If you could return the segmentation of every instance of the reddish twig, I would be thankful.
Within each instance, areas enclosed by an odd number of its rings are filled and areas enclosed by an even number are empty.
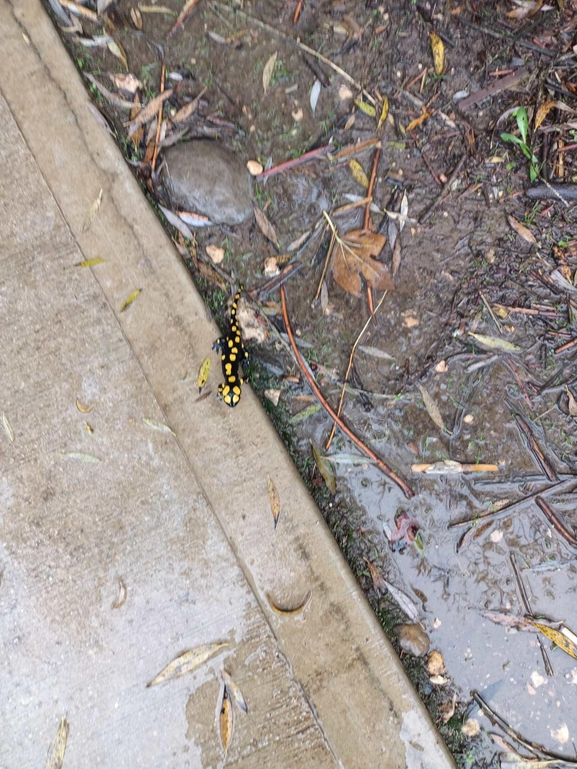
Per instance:
[[[545,500],[540,496],[536,496],[535,501],[550,523],[565,540],[570,545],[577,548],[577,539],[559,519]]]
[[[558,347],[554,351],[554,355],[558,355],[577,346],[577,338],[574,338],[569,341]]]
[[[163,107],[164,103],[161,103],[157,117],[157,124],[154,148],[151,163],[152,172],[155,170],[159,149],[160,136],[162,124]],[[163,93],[165,89],[165,79],[166,67],[164,63],[162,65],[161,72],[160,93]]]
[[[282,285],[280,290],[284,323],[294,355],[301,370],[319,401],[330,417],[367,457],[374,461],[381,471],[395,483],[399,486],[407,498],[413,498],[414,492],[402,478],[394,471],[367,446],[361,441],[333,410],[322,394],[314,378],[308,369],[297,347],[288,314],[285,289]]]
[[[369,230],[370,216],[370,210],[376,177],[377,170],[381,152],[381,146],[378,145],[374,156],[372,170],[367,193],[367,197],[371,199],[371,202],[368,202],[365,210],[364,225],[365,230]]]
[[[302,9],[303,1],[304,0],[298,0],[298,1],[293,18],[293,25],[295,25],[298,21]]]
[[[264,171],[254,178],[260,181],[306,163],[327,153],[332,148],[329,146],[324,146],[305,153],[299,157],[282,163],[266,171]]]
[[[192,11],[196,6],[200,0],[187,0],[176,21],[173,26],[170,30],[167,36],[167,40],[171,38],[174,33],[179,29],[186,20]]]

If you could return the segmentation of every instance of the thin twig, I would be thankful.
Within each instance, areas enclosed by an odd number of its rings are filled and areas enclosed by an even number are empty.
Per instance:
[[[532,608],[523,582],[517,566],[515,554],[511,551],[510,556],[510,560],[517,583],[522,601],[527,615],[533,616]],[[546,673],[549,677],[554,675],[554,671],[540,634],[538,634],[537,638],[540,648]]]
[[[370,180],[366,196],[372,200],[377,170],[381,152],[381,146],[378,145],[375,153]],[[370,221],[370,215],[371,201],[366,205],[363,229],[368,230]]]
[[[164,103],[160,103],[157,119],[157,124],[154,147],[151,163],[152,172],[155,170],[159,149],[160,137],[162,125],[162,119]],[[163,61],[161,70],[160,93],[163,93],[165,89],[165,81],[166,67]]]
[[[333,410],[322,394],[315,380],[298,350],[288,315],[285,289],[282,285],[280,289],[284,323],[294,355],[301,370],[322,406],[331,418],[367,457],[373,460],[382,472],[401,488],[406,497],[410,498],[414,497],[414,492],[409,485],[365,444],[361,441]]]
[[[451,187],[458,176],[463,166],[467,156],[463,154],[449,178],[443,187],[440,194],[425,210],[419,217],[418,221],[421,224],[425,223],[440,204],[447,197],[451,191]]]
[[[279,173],[282,173],[311,161],[325,154],[332,148],[329,146],[323,146],[310,151],[298,157],[282,163],[263,172],[255,177],[259,182]]]
[[[541,496],[536,496],[535,501],[550,523],[556,530],[566,541],[571,547],[577,547],[577,539],[560,520],[549,505],[545,501]]]
[[[337,414],[339,417],[341,413],[350,372],[351,370],[356,349],[368,327],[371,321],[371,317],[369,317],[363,327],[356,339],[352,347],[347,368],[344,378],[337,410]],[[325,445],[325,450],[329,450],[331,444],[336,430],[336,425],[333,423],[329,437]],[[375,313],[379,310],[388,292],[385,292],[375,309]]]
[[[549,481],[559,481],[558,475],[536,440],[528,423],[520,414],[513,412],[513,416],[521,432],[525,438],[529,449],[537,461],[543,471],[547,477]]]

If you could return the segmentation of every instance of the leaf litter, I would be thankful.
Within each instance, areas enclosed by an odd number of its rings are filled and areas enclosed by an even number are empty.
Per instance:
[[[193,672],[222,651],[230,646],[229,642],[223,641],[204,644],[182,653],[178,656],[170,663],[152,680],[146,686],[149,688],[187,674]]]

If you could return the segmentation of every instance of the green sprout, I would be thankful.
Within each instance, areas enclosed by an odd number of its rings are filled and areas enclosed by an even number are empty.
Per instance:
[[[532,150],[528,140],[529,126],[528,116],[525,107],[518,107],[512,114],[516,119],[518,128],[520,133],[520,137],[506,132],[501,134],[502,141],[517,145],[521,151],[529,161],[529,171],[530,181],[533,182],[539,177],[539,165],[536,157]]]

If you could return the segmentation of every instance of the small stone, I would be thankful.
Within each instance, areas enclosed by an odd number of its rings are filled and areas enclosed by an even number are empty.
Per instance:
[[[428,671],[431,676],[442,676],[445,672],[445,666],[443,657],[441,653],[437,650],[433,650],[429,655],[426,662],[426,666]]]
[[[208,216],[215,224],[239,224],[253,216],[253,206],[251,196],[251,182],[243,161],[219,142],[210,140],[195,140],[178,144],[165,150],[164,155],[163,181],[174,205],[188,211],[193,210]]]
[[[247,161],[247,169],[252,176],[256,176],[260,175],[263,171],[263,167],[258,161],[252,160]]]
[[[225,254],[225,250],[212,244],[206,247],[206,252],[214,264],[219,264],[223,261]]]
[[[274,277],[280,274],[280,269],[276,257],[272,256],[265,259],[264,264],[264,272],[265,276],[270,277]]]
[[[467,424],[471,424],[474,420],[474,415],[470,414],[466,414],[463,419],[464,423]]]
[[[477,735],[480,731],[480,725],[478,721],[473,718],[468,718],[464,723],[461,730],[465,735],[469,737],[473,737]]]
[[[294,121],[299,122],[303,120],[304,113],[303,112],[302,108],[298,107],[296,109],[291,112]]]
[[[417,657],[422,657],[429,651],[430,643],[428,636],[418,623],[410,623],[396,626],[395,631],[402,649],[406,652]]]
[[[441,360],[435,367],[435,372],[438,373],[444,373],[447,371],[448,365],[447,367],[447,363],[445,360]]]
[[[280,399],[281,391],[280,389],[266,389],[264,392],[265,397],[277,407]]]

